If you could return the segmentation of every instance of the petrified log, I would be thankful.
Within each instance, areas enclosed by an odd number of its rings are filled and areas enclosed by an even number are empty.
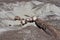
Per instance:
[[[37,18],[35,22],[36,25],[47,33],[52,36],[55,37],[56,40],[60,40],[60,32],[53,27],[54,26],[49,23],[45,22],[46,21],[39,19],[41,18]]]
[[[47,34],[55,38],[56,40],[60,40],[60,32],[54,28],[54,26],[49,23],[39,18],[35,17],[29,18],[33,20],[29,20],[30,22],[35,22],[36,25],[37,25],[37,27],[38,27],[48,34]],[[28,20],[27,21],[28,21]]]

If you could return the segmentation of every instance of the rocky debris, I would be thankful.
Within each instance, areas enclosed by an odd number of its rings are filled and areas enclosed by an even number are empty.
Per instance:
[[[14,20],[20,20],[22,19],[18,16],[15,16]]]

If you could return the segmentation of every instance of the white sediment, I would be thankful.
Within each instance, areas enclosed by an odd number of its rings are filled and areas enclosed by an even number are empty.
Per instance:
[[[30,1],[30,2],[17,2],[17,3],[4,4],[4,8],[3,9],[1,8],[2,11],[0,12],[0,18],[10,18],[13,19],[15,16],[20,16],[21,18],[30,18],[26,16],[27,15],[29,16],[32,17],[32,16],[39,16],[40,18],[45,18],[47,15],[57,15],[57,17],[56,18],[60,20],[60,7],[57,7],[56,5],[53,4],[50,4],[50,3],[43,3],[43,2],[39,2],[39,1]],[[12,21],[12,20],[0,20],[0,21],[2,21],[3,25],[5,24],[5,25],[9,25],[10,23],[11,25],[19,25],[20,23],[19,21],[16,22],[16,21]],[[8,11],[9,10],[5,11],[7,9],[9,8],[9,9],[12,9],[11,11]],[[5,29],[0,29],[0,32],[5,30],[6,31]],[[4,9],[4,8],[6,8]],[[31,25],[32,25],[32,24]],[[35,24],[34,24],[35,25]],[[13,26],[14,27],[14,26]]]

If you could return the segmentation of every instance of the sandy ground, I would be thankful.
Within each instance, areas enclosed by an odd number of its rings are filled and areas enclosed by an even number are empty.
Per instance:
[[[0,35],[0,40],[54,40],[54,38],[47,34],[42,30],[37,27],[31,26],[29,26],[21,30],[16,30],[4,32],[4,33]]]

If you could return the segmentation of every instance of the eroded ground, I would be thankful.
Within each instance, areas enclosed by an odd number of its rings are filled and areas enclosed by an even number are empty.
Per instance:
[[[0,40],[56,40],[54,38],[47,34],[42,30],[37,27],[36,26],[34,23],[29,23],[25,25],[20,26],[19,24],[18,26],[19,22],[16,22],[13,20],[15,16],[20,16],[22,18],[30,18],[27,16],[31,16],[29,17],[34,16],[38,16],[43,19],[47,21],[48,23],[49,21],[52,25],[57,26],[55,28],[59,30],[60,30],[60,7],[56,6],[55,4],[47,3],[36,1],[24,2],[23,0],[23,2],[9,3],[10,4],[2,3],[4,4],[0,6]],[[12,26],[9,26],[10,23]],[[53,1],[52,0],[52,2],[53,2]],[[29,25],[29,26],[28,27],[28,25]],[[32,25],[34,26],[31,26]]]

